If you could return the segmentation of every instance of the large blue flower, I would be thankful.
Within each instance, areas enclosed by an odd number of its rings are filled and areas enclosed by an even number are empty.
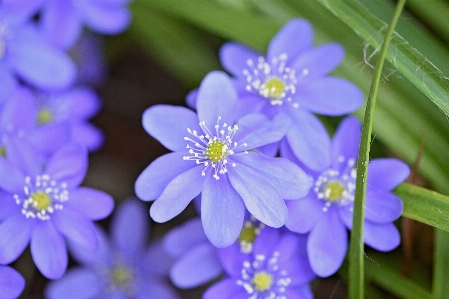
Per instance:
[[[360,124],[356,118],[348,117],[340,125],[335,134],[330,147],[326,149],[329,163],[317,171],[310,170],[309,173],[313,179],[314,185],[306,197],[298,201],[289,201],[289,216],[286,225],[290,230],[300,233],[309,233],[307,243],[307,250],[311,265],[316,274],[323,277],[329,276],[337,271],[343,260],[348,247],[347,230],[352,228],[353,206],[355,188],[356,172],[355,166],[357,159],[361,130]],[[400,242],[399,232],[392,222],[400,217],[403,207],[402,200],[390,192],[409,176],[409,168],[404,162],[390,158],[383,158],[370,161],[368,168],[368,177],[365,209],[364,242],[375,249],[382,251],[388,251],[397,247]],[[295,161],[300,165],[288,144],[284,142],[281,146],[281,155]]]
[[[268,115],[280,114],[290,120],[293,124],[286,133],[286,138],[296,156],[308,167],[317,170],[329,164],[328,156],[324,149],[328,147],[328,139],[324,138],[326,130],[319,120],[312,113],[334,116],[341,115],[355,111],[363,103],[363,94],[355,85],[344,79],[328,76],[330,72],[340,64],[344,55],[344,50],[339,44],[331,43],[313,47],[313,29],[306,20],[296,19],[287,23],[274,37],[269,44],[266,56],[256,52],[241,44],[231,43],[226,44],[221,48],[220,57],[223,67],[234,76],[237,90],[242,102],[240,108],[243,112],[254,111],[262,111]],[[276,144],[271,147],[273,153],[277,148]]]
[[[203,80],[198,93],[197,115],[187,108],[164,105],[157,105],[146,110],[143,117],[143,124],[148,133],[174,152],[160,157],[147,167],[136,181],[135,188],[136,194],[143,200],[156,200],[151,207],[150,214],[155,221],[162,222],[168,221],[180,213],[194,197],[201,193],[201,216],[206,235],[215,246],[224,247],[231,245],[239,235],[244,220],[245,208],[260,221],[272,227],[280,227],[285,223],[287,216],[287,208],[283,199],[300,198],[306,194],[310,187],[309,179],[301,169],[288,160],[277,158],[267,158],[253,149],[280,140],[288,128],[289,122],[281,117],[272,119],[260,114],[250,114],[236,120],[235,109],[238,101],[236,92],[228,77],[223,72],[212,72]]]
[[[19,297],[23,290],[25,286],[25,280],[17,271],[12,268],[8,266],[0,266],[0,299],[14,299]]]
[[[34,262],[42,274],[51,279],[60,278],[64,273],[68,263],[65,238],[77,243],[89,249],[95,249],[98,244],[95,227],[91,221],[104,218],[110,214],[113,208],[113,198],[106,193],[86,187],[78,187],[85,175],[87,168],[87,152],[83,147],[77,144],[68,144],[62,147],[48,159],[44,159],[25,143],[11,137],[5,145],[6,151],[6,158],[0,158],[0,222],[0,264],[7,264],[15,260],[30,243],[31,252]]]
[[[149,233],[148,229],[149,225],[146,210],[142,203],[135,199],[128,199],[117,210],[112,220],[110,237],[100,228],[98,228],[99,248],[95,251],[89,251],[78,245],[70,242],[69,249],[81,266],[70,269],[64,277],[49,284],[46,290],[46,297],[50,299],[94,299],[99,298],[106,299],[131,298],[140,299],[153,298],[178,299],[177,295],[164,281],[168,273],[172,260],[169,256],[165,255],[161,243],[156,242],[147,247],[145,243]]]
[[[308,284],[315,276],[309,264],[305,248],[306,236],[293,234],[283,229],[266,228],[262,230],[255,240],[253,250],[251,254],[242,253],[238,247],[233,246],[219,250],[219,256],[226,273],[225,277],[206,291],[203,297],[205,299],[216,299],[249,298],[253,299],[274,298],[306,299],[314,297]]]

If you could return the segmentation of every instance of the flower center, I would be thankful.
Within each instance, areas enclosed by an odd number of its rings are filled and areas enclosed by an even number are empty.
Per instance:
[[[251,215],[250,220],[245,221],[239,236],[238,241],[240,245],[240,251],[247,254],[251,253],[253,248],[253,244],[255,239],[263,228],[264,228],[264,224],[259,221],[256,219]]]
[[[268,290],[271,286],[273,282],[273,276],[268,273],[264,271],[260,271],[255,274],[252,280],[252,282],[254,286],[257,291],[264,291]]]
[[[44,125],[50,123],[53,119],[53,115],[51,110],[45,107],[43,107],[38,111],[37,121],[39,125]]]
[[[63,207],[63,203],[69,199],[69,194],[66,183],[62,183],[58,185],[56,181],[50,179],[49,175],[40,175],[35,178],[34,183],[28,175],[25,180],[24,193],[27,198],[21,198],[17,193],[14,196],[17,205],[22,205],[22,214],[29,218],[37,218],[41,220],[49,220],[52,213],[56,210],[61,210]]]
[[[215,135],[207,127],[204,121],[200,122],[199,124],[204,134],[199,135],[197,131],[187,128],[188,133],[195,138],[185,137],[183,139],[190,142],[193,144],[187,144],[190,156],[184,156],[183,160],[195,161],[198,164],[203,164],[205,167],[201,174],[204,176],[207,168],[212,167],[214,172],[213,176],[216,180],[220,179],[219,174],[223,174],[227,173],[228,156],[235,154],[234,150],[239,147],[236,142],[231,141],[238,129],[238,125],[229,126],[225,123],[220,126],[221,117],[219,117],[215,126]],[[235,167],[236,163],[231,163],[231,166]],[[242,146],[247,146],[245,142]],[[247,154],[247,151],[242,152]]]
[[[246,77],[248,83],[246,87],[247,91],[256,93],[269,100],[270,100],[271,105],[282,105],[285,99],[289,102],[292,101],[292,96],[296,91],[296,85],[297,81],[295,72],[296,71],[286,66],[287,56],[285,53],[271,59],[271,63],[266,62],[264,57],[259,57],[257,63],[250,59],[247,62],[248,68],[243,70],[243,73]],[[297,102],[292,105],[296,108],[299,106]]]
[[[111,273],[111,278],[113,282],[117,287],[125,289],[129,286],[131,281],[132,281],[132,273],[131,269],[123,265],[119,265],[114,267]]]
[[[318,199],[324,200],[325,204],[323,210],[325,213],[332,204],[336,204],[340,206],[344,206],[353,203],[354,197],[356,175],[356,171],[354,167],[355,163],[355,160],[351,158],[346,161],[346,164],[342,171],[332,169],[324,170],[315,182],[314,189]],[[345,163],[344,157],[339,157],[339,164]]]
[[[0,156],[6,157],[6,148],[4,146],[0,146]]]

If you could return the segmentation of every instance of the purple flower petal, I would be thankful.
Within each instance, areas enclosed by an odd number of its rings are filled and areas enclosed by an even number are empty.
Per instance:
[[[81,33],[82,26],[79,17],[80,17],[75,6],[72,1],[47,1],[44,6],[41,17],[43,30],[44,34],[49,41],[61,48],[67,49],[74,45]]]
[[[81,144],[85,146],[90,153],[97,150],[103,145],[104,141],[104,134],[100,129],[89,123],[83,122],[78,122],[71,125],[71,136],[73,141]]]
[[[332,143],[331,154],[331,158],[333,162],[332,168],[336,170],[343,171],[342,167],[346,167],[346,164],[339,163],[340,157],[344,157],[346,159],[356,159],[358,155],[361,133],[361,127],[360,123],[357,118],[353,117],[346,117],[340,124],[337,129],[333,137]]]
[[[76,73],[76,67],[66,54],[59,50],[48,45],[36,31],[33,27],[26,27],[18,32],[15,38],[14,55],[10,55],[10,60],[16,71],[22,78],[31,83],[45,89],[64,88],[72,84],[75,79]]]
[[[364,242],[368,245],[377,250],[382,251],[389,251],[394,249],[399,245],[401,240],[400,235],[398,230],[393,223],[389,223],[381,224],[373,223],[369,221],[365,221],[364,228]]]
[[[110,5],[110,3],[103,3],[96,1],[89,2],[85,2],[81,13],[88,27],[94,31],[105,34],[117,34],[125,30],[128,26],[130,22],[131,18],[131,14],[129,10],[125,7],[120,6],[116,5]]]
[[[170,278],[177,287],[182,288],[192,288],[203,284],[215,278],[222,272],[222,268],[214,247],[206,243],[193,248],[188,252],[179,260],[176,263],[172,268],[170,272]]]
[[[267,257],[271,255],[271,254],[277,246],[281,238],[281,232],[279,229],[275,229],[267,227],[267,228],[262,229],[258,236],[254,241],[253,246],[253,253],[252,251],[253,256],[259,255],[263,255]]]
[[[224,279],[209,287],[203,295],[203,299],[211,299],[224,298],[226,299],[231,298],[235,298],[236,293],[240,293],[240,292],[244,291],[243,287],[238,285],[235,279]]]
[[[323,170],[330,166],[330,139],[325,128],[317,117],[306,111],[301,109],[293,109],[292,111],[295,119],[294,123],[288,131],[286,137],[292,151],[298,159],[308,167],[317,171]]]
[[[285,298],[294,299],[312,299],[314,298],[313,293],[309,285],[307,284],[300,287],[290,288],[290,287],[286,289],[286,290],[283,294],[287,297]]]
[[[0,222],[4,219],[10,216],[15,213],[21,214],[21,206],[20,206],[16,204],[12,194],[5,192],[4,191],[0,189]]]
[[[240,164],[235,167],[229,167],[228,170],[229,171],[228,176],[232,185],[242,198],[248,211],[257,219],[269,226],[274,227],[282,227],[287,219],[287,208],[283,200],[280,196],[276,189],[263,179],[263,177],[253,170],[242,164]]]
[[[157,276],[165,276],[169,273],[170,269],[174,263],[174,259],[170,256],[166,250],[165,250],[163,242],[160,240],[156,240],[158,241],[153,241],[149,247],[146,251],[144,255],[142,263],[144,264],[147,272]]]
[[[326,115],[335,116],[341,115],[353,112],[358,109],[363,102],[364,96],[360,89],[352,83],[343,79],[331,77],[327,77],[307,84],[303,84],[298,88],[298,92],[295,97],[297,98],[300,106],[309,110],[315,113]]]
[[[24,250],[27,246],[29,242],[31,235],[32,228],[35,223],[34,219],[26,219],[25,216],[20,213],[17,213],[5,219],[0,225],[0,264],[8,264],[14,261]]]
[[[174,228],[167,233],[164,238],[164,248],[172,257],[177,258],[181,256],[193,247],[198,245],[202,243],[207,243],[208,241],[203,229],[201,219],[197,218],[192,219],[187,221],[181,225]]]
[[[196,110],[197,106],[198,89],[194,89],[188,93],[186,97],[186,105],[193,110]]]
[[[287,202],[288,212],[288,218],[286,223],[286,227],[290,230],[299,233],[307,233],[313,229],[315,225],[319,218],[324,216],[322,209],[323,204],[318,201],[313,195],[309,195],[305,198],[295,201],[291,201]]]
[[[186,152],[174,152],[162,156],[153,161],[138,177],[135,183],[135,191],[137,196],[141,199],[146,201],[150,200],[154,200],[159,197],[167,186],[175,177],[197,165],[190,161],[184,161],[182,157],[186,155]]]
[[[285,135],[291,124],[291,121],[281,115],[276,116],[271,119],[264,115],[255,113],[246,115],[238,120],[237,124],[239,129],[234,139],[240,145],[246,143],[247,145],[240,150],[242,151],[248,149],[252,149],[281,140]]]
[[[392,222],[396,220],[401,216],[403,208],[403,203],[401,199],[395,195],[388,192],[382,191],[378,189],[370,188],[368,185],[365,206],[365,219],[369,220],[375,223],[385,223]]]
[[[224,72],[218,71],[213,71],[206,76],[201,83],[198,92],[197,108],[199,120],[204,122],[211,132],[215,131],[213,127],[217,122],[218,117],[221,117],[220,124],[226,123],[229,125],[233,125],[235,118],[235,110],[237,103],[237,93],[229,77]]]
[[[186,141],[184,141],[184,137],[190,136],[187,130],[189,127],[192,131],[196,130],[200,135],[202,133],[197,116],[194,112],[184,107],[180,107],[168,105],[155,105],[145,110],[143,117],[143,126],[147,132],[161,143],[167,148],[172,151],[184,151],[186,148]]]
[[[199,165],[182,173],[173,179],[167,186],[161,195],[152,205],[150,211],[151,218],[157,222],[165,222],[173,218],[183,211],[190,201],[202,191],[210,176],[208,171],[204,177],[201,173],[204,169],[204,165]]]
[[[17,83],[17,79],[11,73],[4,64],[0,63],[0,86],[3,86],[0,90],[0,104],[6,103],[6,99],[10,98],[13,93],[17,88],[18,84]]]
[[[237,77],[243,77],[243,70],[248,67],[247,61],[251,60],[257,63],[258,58],[261,54],[241,44],[231,42],[225,44],[220,48],[219,55],[221,63],[224,69],[225,69],[233,75]]]
[[[42,173],[42,163],[44,162],[43,157],[36,152],[29,144],[22,139],[18,138],[9,138],[5,143],[7,159],[11,161],[16,165],[28,176],[33,178],[38,175]],[[25,181],[21,181],[22,185],[22,189]]]
[[[13,194],[22,194],[25,182],[26,175],[21,171],[21,169],[14,164],[0,156],[0,187],[9,192]]]
[[[116,211],[111,224],[111,235],[116,248],[127,256],[136,255],[143,246],[149,234],[149,219],[145,207],[142,202],[141,202],[136,199],[129,199],[122,203]]]
[[[66,103],[70,103],[70,111],[66,112],[70,113],[69,118],[82,119],[87,119],[96,115],[101,107],[101,101],[98,95],[91,88],[81,87],[75,87],[63,93],[57,98],[59,102]]]
[[[211,179],[205,187],[201,196],[201,218],[205,233],[210,242],[217,247],[226,247],[232,245],[239,235],[242,228],[245,212],[245,208],[242,199],[229,182],[227,176],[223,176],[220,180]]]
[[[10,267],[6,266],[0,266],[0,299],[11,299],[18,298],[22,292],[25,286],[25,279],[14,269]]]
[[[91,270],[84,268],[74,268],[66,272],[63,278],[49,283],[45,291],[45,297],[49,299],[85,299],[98,298],[98,295],[101,294],[101,281],[98,275]]]
[[[70,133],[70,127],[65,124],[62,123],[58,124],[50,124],[43,126],[35,127],[35,129],[28,133],[26,133],[26,138],[35,149],[39,152],[47,156],[51,155],[69,141]]]
[[[240,244],[236,242],[235,244],[226,248],[217,248],[217,252],[223,268],[228,275],[233,277],[241,275],[242,266],[244,261],[248,259],[248,254],[242,254]]]
[[[75,260],[84,265],[88,267],[92,265],[98,265],[102,267],[108,267],[112,264],[113,254],[113,247],[109,243],[108,237],[104,231],[100,226],[96,226],[96,233],[98,241],[98,248],[95,250],[88,250],[83,246],[82,246],[77,243],[72,242],[68,239],[68,245],[71,254]]]
[[[37,109],[35,102],[36,101],[33,95],[29,89],[21,87],[14,90],[10,96],[0,110],[0,131],[12,132],[16,132],[20,130],[25,131],[32,129],[35,125],[35,120]],[[0,70],[0,79],[3,72]]]
[[[74,190],[71,190],[69,196],[69,200],[63,204],[73,211],[77,211],[79,213],[92,220],[98,220],[103,219],[110,215],[114,207],[114,201],[112,197],[108,194],[102,191],[86,187],[81,187]]]
[[[376,189],[384,191],[390,191],[395,188],[398,184],[402,183],[408,177],[410,173],[410,169],[407,164],[399,160],[391,158],[384,158],[382,159],[376,159],[370,162],[368,168],[368,185]]]
[[[141,284],[139,289],[134,296],[135,299],[161,298],[168,299],[178,299],[179,297],[177,293],[169,286],[162,282],[158,281],[153,281],[149,280],[145,284]]]
[[[337,209],[331,206],[326,213],[318,219],[314,228],[310,233],[307,245],[307,249],[310,263],[313,270],[318,276],[325,277],[329,276],[335,273],[341,265],[345,256],[347,250],[348,242],[347,232],[345,227],[340,221]]]
[[[236,156],[233,160],[239,161],[239,164],[244,164],[258,173],[275,188],[283,199],[298,199],[304,197],[308,192],[311,186],[311,183],[307,174],[292,162],[286,159],[280,158],[269,158],[257,153],[249,152],[250,153],[240,156]]]
[[[288,64],[295,60],[299,53],[308,48],[312,46],[313,42],[313,29],[309,22],[305,20],[301,19],[295,19],[290,21],[282,27],[280,31],[274,36],[269,45],[267,52],[267,61],[271,61],[271,59],[279,56],[284,53],[288,55]]]
[[[301,77],[301,80],[307,80],[307,81],[325,76],[326,75],[337,67],[342,61],[344,57],[344,48],[340,44],[334,43],[329,43],[316,47],[307,49],[307,50],[302,52],[294,62],[291,68],[295,69],[297,74],[304,74],[304,70],[307,70],[305,77]]]
[[[48,161],[45,169],[46,173],[50,175],[53,180],[62,181],[66,182],[70,186],[78,186],[83,180],[87,170],[87,153],[85,149],[81,145],[74,143],[70,143],[60,148]]]
[[[36,221],[36,224],[33,230],[30,245],[32,257],[39,271],[46,277],[50,279],[58,279],[66,272],[68,261],[66,246],[64,239],[55,228],[52,221]]]
[[[302,258],[295,258],[288,260],[283,263],[279,267],[284,270],[288,272],[288,276],[291,280],[291,283],[288,288],[289,289],[294,286],[298,286],[309,283],[313,279],[317,276],[315,274],[311,268],[307,257]]]

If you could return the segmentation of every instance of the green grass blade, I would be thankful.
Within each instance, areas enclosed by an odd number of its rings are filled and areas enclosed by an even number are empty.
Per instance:
[[[392,39],[390,48],[387,54],[387,58],[392,64],[396,68],[436,104],[441,109],[447,114],[449,114],[449,82],[444,74],[438,69],[424,56],[399,35],[395,34]],[[340,19],[352,28],[375,49],[379,49],[382,41],[382,34],[385,30],[386,24],[376,17],[361,4],[356,1],[326,0],[317,0],[332,12]]]
[[[382,70],[388,47],[394,31],[395,26],[406,0],[399,0],[397,7],[385,37],[375,69],[375,72],[370,91],[366,108],[363,124],[361,140],[357,165],[357,174],[353,218],[349,256],[349,297],[352,299],[364,299],[364,244],[363,240],[364,220],[364,210],[366,193],[368,166],[369,157],[371,142],[372,127],[374,112],[380,80],[381,80]]]
[[[435,236],[434,262],[433,284],[432,288],[433,294],[435,299],[445,299],[449,298],[449,285],[448,281],[449,269],[449,233],[437,228]]]

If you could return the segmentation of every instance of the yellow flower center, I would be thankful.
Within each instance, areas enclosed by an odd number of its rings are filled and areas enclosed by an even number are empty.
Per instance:
[[[4,146],[0,146],[0,156],[6,157],[6,148]]]
[[[50,123],[52,121],[53,117],[52,113],[50,109],[43,107],[45,108],[41,108],[38,113],[37,121],[39,125],[42,125]]]
[[[35,209],[39,211],[41,211],[45,210],[50,207],[51,203],[52,203],[51,200],[50,196],[46,193],[40,190],[31,194],[32,204]]]
[[[208,144],[206,151],[206,157],[215,163],[221,161],[226,155],[226,150],[227,148],[224,142],[220,140],[215,140]]]
[[[271,286],[273,281],[273,277],[268,273],[264,271],[259,271],[261,272],[257,272],[254,276],[252,282],[254,286],[257,291],[264,291],[268,290]]]
[[[243,242],[251,244],[253,243],[257,235],[255,226],[253,225],[249,225],[247,226],[243,226],[243,227],[239,236],[238,239],[241,242]]]
[[[337,201],[342,198],[342,196],[345,191],[345,187],[338,181],[330,181],[330,182],[326,184],[325,189],[326,198],[330,201]]]
[[[284,92],[286,86],[284,81],[281,79],[277,77],[270,77],[265,81],[264,86],[264,92],[265,96],[274,99],[276,99],[282,96]]]
[[[118,265],[112,270],[111,277],[114,284],[119,287],[124,288],[128,287],[132,279],[132,274],[131,270],[127,267],[123,265]]]

